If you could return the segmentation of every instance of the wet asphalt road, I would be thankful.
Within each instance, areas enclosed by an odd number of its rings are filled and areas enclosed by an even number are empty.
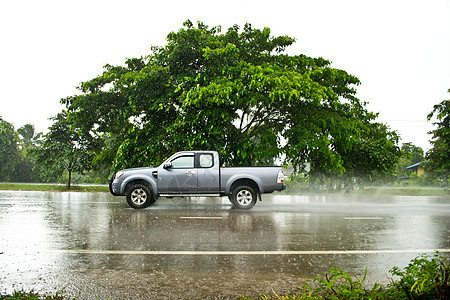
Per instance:
[[[102,193],[68,193],[0,191],[0,293],[21,289],[53,292],[64,289],[67,295],[81,299],[198,299],[235,298],[241,294],[255,297],[261,292],[295,292],[305,282],[337,266],[360,277],[368,267],[368,284],[375,282],[387,283],[391,277],[388,271],[394,266],[404,267],[421,252],[439,249],[447,256],[450,251],[450,197],[366,196],[343,195],[295,196],[280,194],[267,195],[250,211],[236,211],[226,198],[162,198],[154,205],[144,210],[134,210],[128,207],[123,197],[115,197]]]

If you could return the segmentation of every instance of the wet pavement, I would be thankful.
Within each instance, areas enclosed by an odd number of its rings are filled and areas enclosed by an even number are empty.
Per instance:
[[[335,266],[361,277],[367,265],[369,284],[374,282],[387,283],[391,277],[388,271],[394,266],[405,267],[411,259],[422,253],[439,249],[447,256],[450,251],[450,197],[325,195],[315,196],[296,196],[279,193],[267,195],[250,212],[233,209],[227,198],[162,198],[146,210],[134,210],[128,207],[123,197],[114,197],[104,193],[73,193],[0,191],[0,293],[21,289],[49,292],[65,290],[67,295],[81,299],[182,299],[235,298],[241,294],[256,297],[260,292],[296,292],[306,280],[310,280]]]

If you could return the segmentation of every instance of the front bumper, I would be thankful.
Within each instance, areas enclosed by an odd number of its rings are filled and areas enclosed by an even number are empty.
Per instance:
[[[119,193],[118,195],[117,190],[113,183],[114,181],[114,177],[115,179],[116,172],[114,172],[108,181],[109,185],[109,189],[111,194],[115,196],[119,196]]]

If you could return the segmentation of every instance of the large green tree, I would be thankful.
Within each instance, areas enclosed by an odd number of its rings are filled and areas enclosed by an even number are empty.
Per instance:
[[[106,66],[103,74],[80,85],[81,94],[62,99],[69,113],[69,119],[88,139],[97,141],[98,154],[93,162],[100,164],[114,164],[114,168],[159,164],[162,160],[175,151],[190,149],[210,149],[219,151],[225,164],[234,165],[269,164],[281,158],[299,170],[310,162],[312,174],[341,175],[345,173],[369,177],[375,173],[389,174],[398,155],[397,136],[383,125],[375,122],[376,114],[367,111],[364,103],[355,97],[358,78],[344,71],[331,67],[331,62],[322,58],[284,54],[285,49],[295,41],[287,36],[272,37],[268,28],[261,30],[246,24],[242,30],[236,25],[221,33],[220,27],[211,28],[199,22],[196,27],[187,20],[183,28],[168,35],[166,47],[153,47],[151,54],[146,57],[128,59],[125,66]]]
[[[433,146],[426,156],[428,160],[427,165],[428,170],[439,178],[443,179],[448,186],[448,179],[450,172],[450,100],[443,100],[442,102],[434,106],[433,110],[428,116],[429,121],[435,116],[437,120],[434,124],[437,128],[430,132],[433,136],[430,142]],[[450,94],[450,89],[448,91]]]

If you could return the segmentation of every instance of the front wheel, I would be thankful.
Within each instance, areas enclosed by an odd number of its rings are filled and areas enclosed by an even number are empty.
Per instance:
[[[152,194],[150,190],[147,186],[140,184],[135,184],[128,189],[126,196],[127,202],[129,206],[136,209],[140,209],[145,208],[154,203],[153,195]]]
[[[257,197],[256,193],[254,189],[248,186],[240,186],[236,188],[235,188],[230,196],[230,200],[233,205],[237,208],[240,209],[248,210],[252,208],[256,203],[257,199]]]

